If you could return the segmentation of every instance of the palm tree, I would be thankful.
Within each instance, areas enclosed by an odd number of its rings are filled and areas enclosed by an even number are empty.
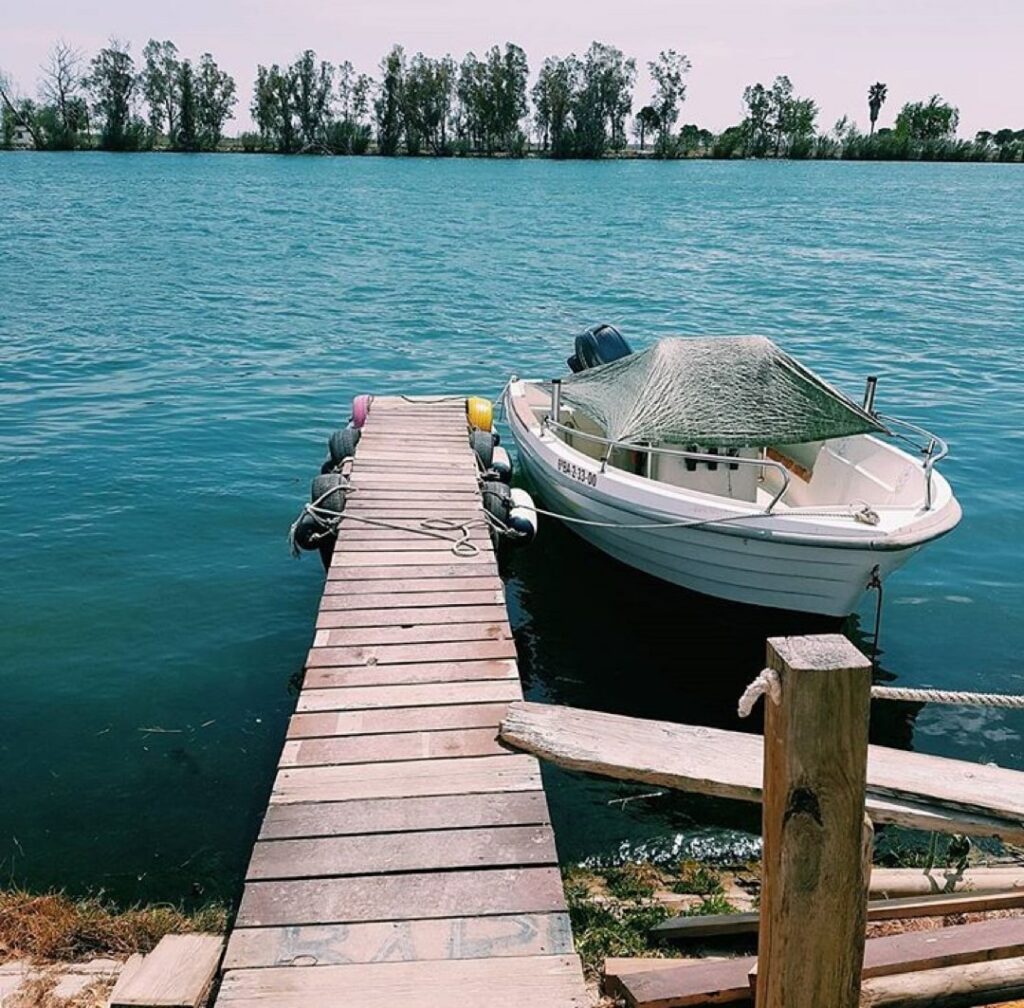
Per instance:
[[[877,82],[869,87],[868,96],[870,119],[870,135],[874,134],[876,122],[881,108],[887,97],[887,85],[881,82]]]

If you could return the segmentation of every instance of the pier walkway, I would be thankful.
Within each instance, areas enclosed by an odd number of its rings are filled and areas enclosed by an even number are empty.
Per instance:
[[[508,702],[522,699],[515,652],[493,549],[482,521],[470,533],[478,551],[473,557],[454,556],[451,541],[344,520],[327,579],[296,711],[291,719],[268,810],[248,869],[243,897],[226,953],[217,1008],[502,1008],[583,1008],[586,1001],[581,969],[573,947],[545,796],[536,758],[504,749],[496,732]],[[475,460],[468,442],[463,400],[375,398],[349,473],[354,487],[344,513],[414,527],[430,517],[469,521],[483,517]]]

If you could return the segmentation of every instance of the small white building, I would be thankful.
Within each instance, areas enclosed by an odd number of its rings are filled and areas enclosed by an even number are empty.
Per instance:
[[[30,131],[23,124],[14,124],[11,142],[12,149],[19,150],[23,150],[34,149],[35,143]]]

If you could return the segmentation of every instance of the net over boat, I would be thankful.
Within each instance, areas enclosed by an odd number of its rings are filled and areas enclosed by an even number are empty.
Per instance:
[[[763,336],[702,338],[663,338],[645,350],[562,379],[562,399],[566,404],[584,411],[600,424],[611,441],[712,445],[728,448],[759,447],[820,441],[887,430],[878,420]]]

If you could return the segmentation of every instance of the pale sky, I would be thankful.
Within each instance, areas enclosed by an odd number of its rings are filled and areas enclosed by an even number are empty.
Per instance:
[[[616,45],[643,67],[662,48],[675,48],[692,58],[688,97],[680,119],[718,131],[742,118],[741,91],[746,84],[788,73],[799,95],[814,97],[820,105],[819,128],[828,129],[844,112],[867,128],[866,90],[877,79],[889,84],[889,98],[878,124],[889,125],[904,101],[923,99],[937,92],[961,109],[960,135],[970,137],[979,129],[1024,128],[1024,0],[624,0],[514,0],[498,3],[487,0],[334,0],[178,0],[162,3],[130,0],[37,0],[16,4],[11,0],[0,21],[0,66],[29,94],[35,94],[37,71],[54,39],[61,38],[91,54],[111,35],[130,41],[136,57],[149,37],[172,39],[184,55],[196,57],[207,49],[238,83],[240,101],[230,133],[248,127],[251,85],[257,63],[288,63],[306,47],[332,62],[351,61],[358,70],[372,73],[392,42],[435,57],[450,52],[458,59],[470,48],[480,54],[492,44],[513,41],[525,48],[534,71],[546,55],[582,51],[595,39]],[[650,91],[646,73],[640,73],[636,108]]]

